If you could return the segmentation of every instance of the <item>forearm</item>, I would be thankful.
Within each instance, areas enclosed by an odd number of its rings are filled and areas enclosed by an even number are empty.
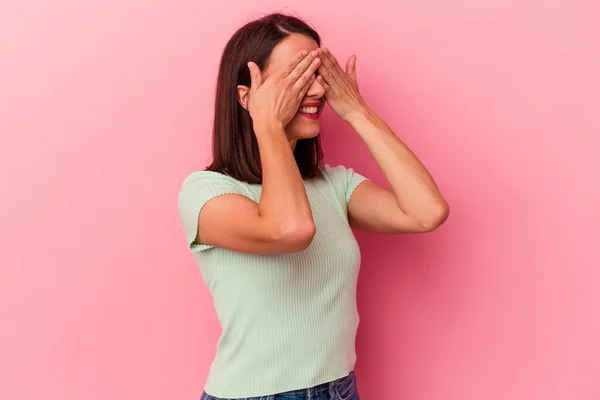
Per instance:
[[[405,215],[427,224],[434,219],[445,218],[448,212],[448,206],[437,187],[434,180],[425,167],[408,147],[404,144],[378,115],[370,109],[366,109],[348,122],[355,129],[373,156],[390,185],[395,196],[398,206]]]
[[[301,234],[314,228],[312,214],[302,177],[300,173],[289,142],[283,128],[268,128],[256,133],[260,151],[262,170],[262,192],[259,204],[259,212],[261,216],[272,221],[280,236]]]

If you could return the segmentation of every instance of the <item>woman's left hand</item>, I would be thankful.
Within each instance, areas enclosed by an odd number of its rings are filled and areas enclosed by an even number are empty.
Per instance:
[[[346,71],[343,71],[336,59],[327,48],[321,48],[318,50],[321,64],[318,68],[319,75],[317,79],[325,89],[325,99],[334,112],[343,120],[349,123],[354,117],[365,111],[368,107],[359,92],[356,76],[356,56],[354,55],[349,58],[346,64]]]

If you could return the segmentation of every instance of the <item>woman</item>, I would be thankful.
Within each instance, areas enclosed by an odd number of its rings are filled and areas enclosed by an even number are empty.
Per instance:
[[[205,283],[213,296],[215,309],[223,330],[201,399],[359,399],[354,373],[356,332],[359,319],[356,306],[356,286],[361,254],[351,227],[382,233],[426,232],[437,228],[448,216],[448,206],[424,166],[365,102],[358,90],[354,56],[350,57],[344,71],[327,48],[321,48],[320,36],[300,19],[282,14],[271,14],[244,26],[234,34],[224,50],[218,76],[213,137],[213,163],[205,170],[191,173],[182,184],[178,205],[189,247],[195,256]],[[384,189],[347,167],[322,165],[322,153],[319,141],[320,119],[325,103],[343,120],[354,128],[367,146],[394,191]]]

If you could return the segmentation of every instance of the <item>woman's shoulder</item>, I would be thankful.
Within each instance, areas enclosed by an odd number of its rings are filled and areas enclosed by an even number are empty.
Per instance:
[[[221,179],[225,180],[234,179],[224,173],[207,170],[196,170],[188,173],[184,178],[184,182],[189,180],[198,179]]]
[[[240,187],[255,186],[255,185],[239,180],[225,173],[208,170],[197,170],[188,173],[183,179],[182,187],[204,183],[219,183],[232,185]],[[348,174],[353,169],[341,164],[334,165],[328,164],[324,164],[321,170],[324,177],[333,183],[344,183],[347,179]]]
[[[352,168],[347,167],[342,164],[338,164],[333,166],[329,164],[324,164],[322,171],[326,178],[330,179],[329,180],[342,183],[347,181],[348,174],[352,172]]]
[[[333,166],[329,164],[324,164],[323,168],[322,169],[323,173],[329,176],[337,177],[345,173],[346,173],[347,168],[343,165],[340,164]]]
[[[232,177],[224,173],[207,170],[197,170],[189,173],[184,177],[180,187],[180,197],[185,197],[184,194],[190,194],[195,195],[198,193],[229,192],[230,193],[247,194],[248,192],[247,184]]]
[[[240,185],[244,183],[224,173],[208,170],[197,170],[189,173],[184,177],[182,184],[184,186],[191,183],[208,182],[220,182]]]
[[[340,165],[333,167],[327,164],[323,169],[323,171],[335,187],[339,189],[342,194],[343,192],[347,203],[351,195],[355,188],[361,183],[370,179],[365,176],[356,172],[353,168]]]

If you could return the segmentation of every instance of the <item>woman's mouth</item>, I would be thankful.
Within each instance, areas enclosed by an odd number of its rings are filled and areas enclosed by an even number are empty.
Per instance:
[[[320,114],[318,106],[309,106],[307,107],[301,107],[298,112],[298,114],[304,117],[315,120],[319,118]]]

